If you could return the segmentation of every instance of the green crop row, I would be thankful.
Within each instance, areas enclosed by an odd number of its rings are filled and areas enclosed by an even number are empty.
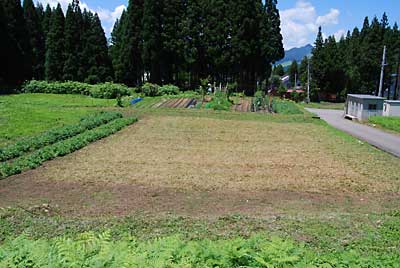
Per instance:
[[[82,118],[78,124],[74,125],[70,125],[55,129],[50,130],[37,136],[32,137],[21,140],[7,147],[2,149],[0,147],[0,162],[9,160],[20,156],[27,152],[35,150],[72,137],[77,135],[83,132],[97,127],[101,125],[105,124],[118,118],[122,118],[122,114],[115,112],[102,112]]]
[[[33,80],[24,84],[23,89],[23,93],[40,93],[63,94],[78,94],[91,96],[95,98],[114,99],[120,96],[130,95],[131,91],[127,86],[120,84],[112,83],[108,82],[106,83],[93,85],[85,83],[68,81],[69,82],[55,82],[39,81]]]
[[[66,155],[84,147],[90,143],[108,136],[115,133],[128,125],[132,124],[138,120],[135,118],[119,118],[107,124],[82,133],[73,137],[48,146],[42,148],[28,155],[19,158],[12,162],[0,164],[0,178],[4,178],[10,176],[21,173],[26,170],[37,168],[46,161],[51,160],[57,157]]]

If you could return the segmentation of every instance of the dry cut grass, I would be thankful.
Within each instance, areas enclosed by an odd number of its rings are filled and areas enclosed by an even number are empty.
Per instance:
[[[241,211],[253,196],[258,201],[251,207],[257,210],[263,209],[269,204],[292,199],[292,205],[307,195],[316,195],[317,199],[328,195],[335,199],[337,195],[397,195],[399,191],[399,174],[397,170],[400,160],[350,138],[342,137],[323,124],[301,123],[281,123],[261,121],[227,120],[192,117],[168,116],[147,116],[135,125],[66,157],[48,163],[39,169],[8,179],[0,184],[7,204],[17,200],[28,200],[35,202],[43,199],[58,202],[67,202],[66,207],[89,206],[101,211],[102,207],[113,206],[117,210],[130,210],[139,205],[143,210],[163,211],[163,206],[171,207],[188,206],[194,208],[204,202],[208,208],[213,207],[213,201],[223,211],[229,205],[235,206],[235,211]],[[315,204],[320,202],[308,196]]]

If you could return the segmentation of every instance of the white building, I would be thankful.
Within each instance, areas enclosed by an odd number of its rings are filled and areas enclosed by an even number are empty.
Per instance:
[[[397,101],[393,100],[386,100],[384,103],[383,115],[386,116],[400,116],[400,102],[398,99]]]
[[[345,117],[351,119],[356,119],[360,121],[368,120],[369,117],[374,116],[383,116],[383,110],[384,98],[379,97],[372,95],[367,95],[349,94],[347,98],[345,109]]]

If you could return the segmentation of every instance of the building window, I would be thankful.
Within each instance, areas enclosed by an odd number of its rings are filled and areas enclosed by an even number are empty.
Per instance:
[[[377,105],[375,104],[369,104],[368,109],[369,110],[377,110]]]

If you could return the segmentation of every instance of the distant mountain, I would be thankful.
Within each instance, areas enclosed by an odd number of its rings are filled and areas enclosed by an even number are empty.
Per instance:
[[[308,44],[308,45],[298,48],[293,48],[289,50],[285,51],[285,58],[280,61],[276,63],[276,65],[281,64],[284,66],[289,65],[294,61],[302,62],[300,61],[306,56],[310,55],[312,51],[313,47],[311,44]]]

